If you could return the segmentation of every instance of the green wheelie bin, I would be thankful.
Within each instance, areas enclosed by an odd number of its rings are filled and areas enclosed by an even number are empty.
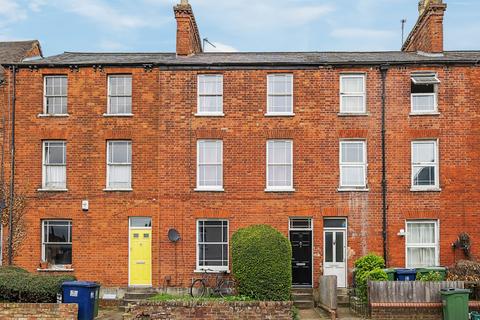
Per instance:
[[[446,268],[444,267],[427,267],[423,268],[417,268],[417,278],[422,275],[428,274],[430,272],[435,272],[439,273],[441,277],[441,281],[445,281],[446,277]]]
[[[442,299],[443,309],[443,320],[469,320],[469,310],[468,306],[469,296],[470,290],[466,289],[450,288],[445,288],[440,291]]]
[[[382,270],[387,274],[388,280],[389,281],[394,281],[395,279],[395,274],[396,272],[394,268],[387,268]]]

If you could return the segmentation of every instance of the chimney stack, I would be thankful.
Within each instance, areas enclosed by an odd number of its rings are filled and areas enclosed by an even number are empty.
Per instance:
[[[191,5],[188,2],[188,0],[181,0],[181,2],[174,7],[175,16],[177,23],[176,46],[176,52],[178,56],[188,56],[203,52],[201,44],[200,36],[193,12]]]
[[[403,43],[402,51],[407,52],[441,53],[444,51],[443,44],[443,23],[444,13],[447,7],[443,0],[420,0],[418,5],[419,17],[416,23],[404,44]]]

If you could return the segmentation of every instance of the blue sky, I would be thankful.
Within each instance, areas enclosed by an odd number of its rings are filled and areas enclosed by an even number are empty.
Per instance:
[[[398,50],[401,42],[400,19],[407,18],[406,30],[408,34],[417,17],[417,0],[190,0],[202,35],[217,45],[219,51],[359,51]],[[175,48],[175,21],[172,8],[178,0],[0,0],[0,40],[14,40],[37,39],[41,41],[45,55],[52,55],[67,51],[106,51],[173,52]],[[480,0],[449,0],[445,20],[445,46],[446,50],[480,49]]]

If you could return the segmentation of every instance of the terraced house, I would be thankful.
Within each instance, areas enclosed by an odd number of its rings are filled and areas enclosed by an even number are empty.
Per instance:
[[[206,268],[218,271],[230,271],[229,238],[236,229],[253,224],[270,224],[288,236],[293,246],[292,268],[294,286],[315,286],[320,274],[337,275],[340,288],[350,285],[353,260],[371,251],[384,255],[390,267],[450,265],[465,254],[451,246],[462,232],[469,234],[474,255],[480,253],[478,246],[480,163],[480,51],[443,51],[443,19],[446,6],[441,0],[421,1],[418,20],[400,52],[309,52],[203,53],[199,32],[190,4],[184,0],[174,8],[177,25],[177,47],[174,53],[87,53],[67,52],[56,56],[8,65],[11,80],[15,74],[14,108],[15,148],[15,194],[26,196],[26,237],[14,262],[30,271],[74,273],[79,279],[100,281],[106,287],[148,286],[159,287],[188,287],[196,273]],[[167,236],[174,228],[181,239]]]

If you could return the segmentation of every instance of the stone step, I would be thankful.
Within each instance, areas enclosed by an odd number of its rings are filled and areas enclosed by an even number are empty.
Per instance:
[[[292,295],[293,302],[294,301],[313,301],[313,295],[311,294],[302,294],[298,295],[298,294],[296,295]]]
[[[312,309],[314,308],[314,304],[313,300],[297,300],[295,301],[294,302],[294,306],[298,308],[299,309]]]
[[[136,292],[132,292],[128,291],[130,292],[126,292],[124,296],[124,299],[131,300],[145,300],[154,296],[158,293],[154,292],[142,292],[140,291]]]
[[[313,289],[311,288],[292,288],[292,294],[297,293],[313,293]]]

